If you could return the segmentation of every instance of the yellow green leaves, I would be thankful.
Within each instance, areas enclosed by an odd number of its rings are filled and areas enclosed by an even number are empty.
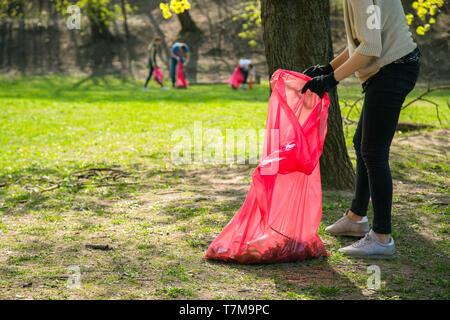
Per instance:
[[[414,18],[413,14],[410,14],[410,13],[406,15],[407,21],[408,21],[408,25],[411,25]]]
[[[182,13],[186,10],[190,10],[191,6],[188,0],[172,0],[169,2],[161,2],[160,4],[160,8],[165,19],[168,19],[172,16],[172,12],[176,14],[178,14]]]
[[[419,35],[424,35],[430,29],[430,25],[436,23],[436,19],[434,17],[438,12],[440,7],[444,6],[444,0],[417,0],[412,3],[412,6],[415,10],[418,18],[426,24],[420,25],[417,27],[416,32]],[[414,19],[414,14],[407,14],[406,17],[410,26]]]
[[[255,47],[259,44],[253,39],[249,41],[248,43],[251,47]]]
[[[171,17],[172,15],[170,11],[169,6],[165,3],[160,3],[160,8],[162,12],[164,18],[167,19]]]
[[[252,47],[256,47],[259,43],[254,39],[261,24],[261,17],[260,0],[252,0],[250,1],[246,1],[241,3],[241,8],[234,11],[233,21],[241,20],[243,22],[242,27],[242,31],[237,35],[243,39],[249,39],[248,44]]]

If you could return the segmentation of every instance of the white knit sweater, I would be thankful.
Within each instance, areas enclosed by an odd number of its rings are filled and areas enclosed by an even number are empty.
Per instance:
[[[347,36],[348,48],[350,57],[354,52],[373,57],[369,63],[357,71],[356,75],[362,83],[375,74],[384,66],[404,56],[414,50],[417,46],[411,35],[405,14],[400,0],[344,0],[344,19]]]

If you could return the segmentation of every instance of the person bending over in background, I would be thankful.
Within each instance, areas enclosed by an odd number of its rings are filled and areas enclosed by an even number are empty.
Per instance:
[[[247,81],[249,76],[254,77],[255,70],[254,69],[253,65],[252,65],[250,60],[246,59],[241,59],[239,62],[239,69],[243,75],[244,78],[241,88],[245,90],[246,88]]]
[[[185,67],[189,61],[189,48],[186,43],[181,43],[177,42],[172,46],[171,53],[171,73],[172,87],[175,87],[176,79],[176,70],[178,61],[180,61]]]
[[[337,222],[326,228],[325,232],[336,235],[364,237],[352,245],[339,249],[344,255],[362,258],[393,258],[395,250],[394,240],[391,236],[391,214],[393,187],[388,159],[390,146],[395,132],[403,102],[408,94],[413,90],[419,74],[421,54],[409,31],[406,17],[400,0],[379,1],[375,0],[344,0],[344,19],[348,46],[342,53],[327,65],[309,67],[303,73],[313,78],[301,89],[304,94],[308,89],[322,97],[341,81],[356,72],[365,93],[364,102],[360,118],[354,135],[353,142],[356,153],[356,186],[351,206]],[[369,232],[369,224],[366,213],[371,198],[374,212],[372,228]],[[378,25],[373,25],[368,22],[372,15],[368,13],[368,8],[376,5],[377,19]]]

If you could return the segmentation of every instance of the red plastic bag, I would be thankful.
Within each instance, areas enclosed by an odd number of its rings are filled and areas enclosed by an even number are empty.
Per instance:
[[[180,60],[177,65],[177,76],[176,87],[179,88],[187,88],[189,84],[190,83],[186,80],[185,79],[185,71],[183,63],[182,64]]]
[[[154,69],[154,75],[155,79],[158,84],[163,85],[163,81],[164,77],[162,72],[159,68],[155,66]]]
[[[322,197],[319,160],[322,150],[327,129],[328,108],[330,103],[327,93],[322,99],[309,91],[302,95],[300,90],[310,78],[302,74],[279,69],[273,75],[271,81],[272,94],[269,101],[264,148],[261,160],[253,175],[252,184],[243,205],[209,247],[204,258],[208,259],[230,261],[240,263],[273,263],[297,261],[327,255],[327,251],[317,233],[322,213]]]
[[[237,65],[233,73],[227,82],[231,85],[233,89],[238,89],[241,84],[244,80],[244,77],[242,73],[239,68],[239,65]]]

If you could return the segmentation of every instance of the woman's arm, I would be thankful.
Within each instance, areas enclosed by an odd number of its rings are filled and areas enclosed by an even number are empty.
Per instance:
[[[315,77],[306,83],[303,87],[301,92],[304,93],[308,90],[312,91],[318,95],[322,98],[326,92],[329,92],[333,88],[342,80],[351,75],[367,64],[374,56],[368,56],[355,52],[354,54],[332,73]]]
[[[336,69],[334,71],[334,78],[335,78],[337,82],[339,82],[344,79],[353,74],[368,63],[369,63],[370,60],[374,58],[375,57],[363,55],[357,52],[356,52],[341,65]]]
[[[331,67],[332,65],[333,70],[335,70],[338,68],[349,59],[348,47],[345,50],[330,62]]]

